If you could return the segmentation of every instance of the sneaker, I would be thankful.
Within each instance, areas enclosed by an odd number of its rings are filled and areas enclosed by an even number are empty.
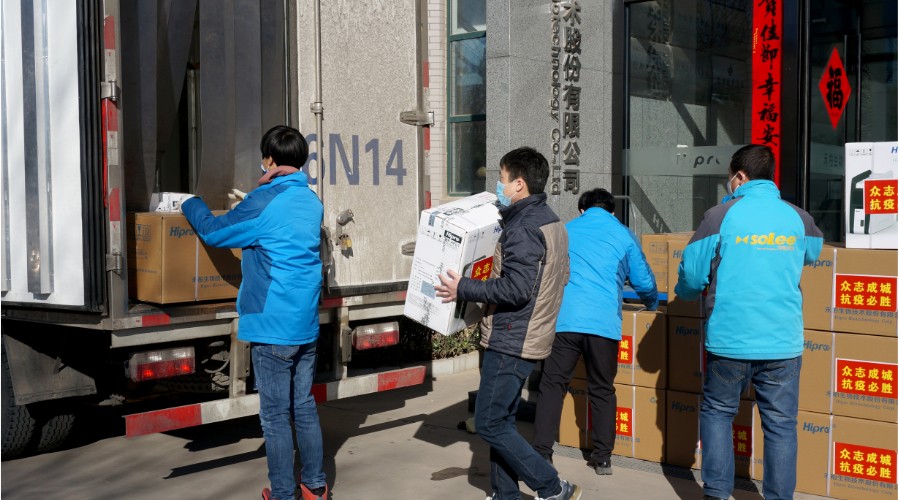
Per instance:
[[[587,464],[594,469],[597,475],[612,475],[612,468],[611,463],[609,460],[600,462],[592,461]]]
[[[728,500],[728,498],[717,497],[708,495],[704,495],[703,499],[706,500]]]
[[[261,495],[263,500],[276,500],[271,497],[271,490],[268,488],[263,488]]]
[[[560,479],[561,490],[558,494],[544,498],[536,497],[536,500],[580,500],[582,495],[582,491],[580,487],[565,480]]]
[[[323,487],[319,489],[315,492],[311,491],[306,485],[302,484],[300,486],[302,500],[328,500],[328,489],[327,484]]]

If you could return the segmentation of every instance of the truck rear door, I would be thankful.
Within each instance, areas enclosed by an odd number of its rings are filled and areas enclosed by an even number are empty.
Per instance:
[[[315,102],[315,37],[314,0],[300,0],[298,4],[298,66],[300,129],[310,139],[312,155],[306,167],[312,182],[321,183],[321,193],[325,209],[324,224],[329,230],[333,263],[328,272],[327,282],[330,294],[346,295],[404,289],[412,261],[411,251],[404,255],[403,245],[414,243],[419,213],[423,203],[423,193],[420,183],[423,158],[423,129],[400,122],[401,112],[421,110],[423,64],[420,47],[420,0],[402,0],[362,2],[321,2],[322,90],[324,117],[322,138],[316,136],[315,116],[305,104]]]
[[[2,236],[0,289],[4,306],[19,305],[98,311],[104,302],[104,270],[102,172],[99,107],[101,46],[99,3],[95,0],[80,1],[28,0],[0,3],[2,62],[0,66],[0,137],[2,141],[2,204],[0,216]]]

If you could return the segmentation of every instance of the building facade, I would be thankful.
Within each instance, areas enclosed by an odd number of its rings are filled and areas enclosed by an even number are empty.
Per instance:
[[[811,212],[829,240],[840,241],[844,232],[842,210],[844,143],[897,140],[897,3],[889,0],[833,0],[789,2],[785,0],[633,0],[541,0],[516,1],[429,0],[429,58],[432,81],[447,82],[443,89],[429,88],[430,103],[447,114],[433,127],[429,166],[432,192],[437,201],[494,187],[502,153],[525,144],[542,151],[551,163],[550,202],[565,220],[575,216],[578,193],[596,186],[610,189],[622,202],[618,215],[639,234],[693,230],[706,210],[722,200],[729,156],[741,146],[752,142],[772,145],[778,159],[777,180],[784,198]]]

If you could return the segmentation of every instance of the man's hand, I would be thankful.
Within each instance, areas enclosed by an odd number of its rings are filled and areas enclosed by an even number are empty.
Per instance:
[[[183,213],[182,206],[183,203],[189,199],[193,198],[196,196],[192,194],[186,194],[186,195],[181,198],[181,199],[176,201],[177,207],[175,207],[179,212]]]
[[[461,276],[453,270],[447,270],[447,277],[440,275],[438,277],[442,284],[435,286],[436,295],[443,298],[442,302],[445,303],[451,302],[457,299],[457,291]]]

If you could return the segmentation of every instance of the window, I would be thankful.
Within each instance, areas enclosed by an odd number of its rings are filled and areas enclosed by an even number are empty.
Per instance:
[[[753,1],[660,0],[628,4],[626,88],[628,103],[626,109],[628,127],[624,155],[626,191],[634,202],[637,214],[631,226],[640,234],[691,230],[697,227],[704,212],[724,198],[729,158],[740,146],[751,142],[752,102],[751,82]]]
[[[485,0],[451,0],[448,36],[449,57],[448,110],[448,195],[467,195],[485,190],[486,154],[486,87],[485,83],[486,71],[485,43],[486,39],[486,9]]]

